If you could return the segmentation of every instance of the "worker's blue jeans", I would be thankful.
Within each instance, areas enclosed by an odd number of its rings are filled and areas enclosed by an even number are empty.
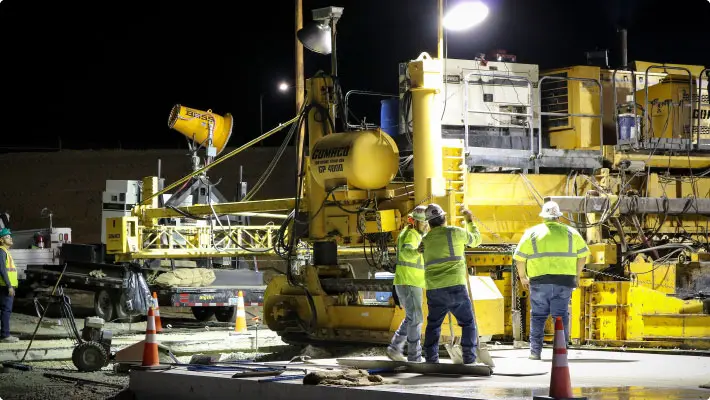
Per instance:
[[[407,342],[408,350],[408,361],[418,361],[421,356],[421,346],[420,342],[421,330],[423,323],[423,313],[422,309],[423,297],[423,289],[418,287],[406,285],[396,285],[395,288],[399,300],[405,311],[405,317],[401,323],[391,342],[390,347],[400,353],[403,353],[404,343]]]
[[[531,316],[530,331],[530,343],[531,353],[539,356],[542,350],[544,335],[544,327],[549,314],[553,317],[562,317],[565,331],[566,342],[569,343],[570,336],[569,331],[569,304],[573,288],[566,286],[554,284],[536,284],[531,282],[530,287]]]
[[[13,304],[13,297],[9,295],[8,287],[4,286],[0,286],[0,338],[5,338],[10,336],[10,320]]]
[[[463,363],[474,363],[476,359],[475,352],[478,339],[478,334],[475,322],[475,315],[466,285],[457,285],[444,288],[430,290],[426,291],[428,310],[427,326],[425,333],[424,347],[427,362],[437,363],[439,359],[439,339],[441,332],[441,325],[450,311],[456,319],[462,331],[461,345],[463,352]]]

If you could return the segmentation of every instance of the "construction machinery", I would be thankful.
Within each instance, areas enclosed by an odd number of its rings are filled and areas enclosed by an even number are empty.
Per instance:
[[[121,260],[266,254],[283,257],[287,274],[274,277],[266,288],[263,320],[286,341],[388,343],[405,312],[391,303],[372,302],[363,293],[391,291],[392,280],[361,277],[340,257],[351,254],[364,255],[373,271],[394,268],[394,242],[408,212],[420,204],[437,203],[445,209],[449,225],[463,225],[462,206],[471,210],[483,236],[483,245],[467,251],[468,278],[481,340],[525,341],[529,324],[529,293],[519,286],[511,255],[524,230],[540,222],[538,213],[543,201],[557,200],[568,219],[587,239],[591,252],[580,286],[571,299],[571,335],[573,342],[584,345],[710,349],[708,224],[710,220],[710,155],[708,151],[708,70],[698,66],[638,62],[615,70],[591,66],[576,66],[541,72],[534,64],[519,64],[502,51],[491,61],[482,56],[472,60],[433,58],[426,54],[400,65],[398,105],[399,134],[393,135],[370,123],[348,124],[347,105],[337,75],[335,26],[344,13],[341,7],[329,7],[312,12],[319,29],[306,28],[298,38],[311,50],[332,55],[332,74],[320,72],[307,80],[305,104],[296,117],[159,191],[144,191],[144,201],[130,211],[132,215],[108,219],[107,250]],[[287,142],[305,122],[308,134],[298,137],[299,159],[295,197],[288,198],[160,208],[156,198],[290,125]],[[178,216],[259,215],[268,218],[280,211],[285,218],[279,227],[247,226],[238,228],[260,234],[264,240],[240,245],[240,236],[209,219],[209,232],[194,228],[159,226],[156,220]],[[196,128],[207,142],[214,141],[215,113],[197,113],[205,117]],[[185,245],[149,240],[157,233],[173,233],[185,238]],[[325,32],[330,40],[315,37]],[[217,236],[225,247],[214,245]]]

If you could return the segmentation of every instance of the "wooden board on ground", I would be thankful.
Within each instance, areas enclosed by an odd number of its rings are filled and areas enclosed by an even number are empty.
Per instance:
[[[492,369],[485,365],[474,364],[470,365],[443,363],[434,364],[432,363],[422,363],[406,362],[376,359],[378,360],[366,359],[345,358],[336,360],[339,365],[368,370],[377,369],[385,369],[403,367],[407,368],[405,372],[424,374],[455,375],[472,376],[488,376],[492,375]]]

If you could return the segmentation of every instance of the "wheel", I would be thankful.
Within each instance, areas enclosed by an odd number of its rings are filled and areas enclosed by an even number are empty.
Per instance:
[[[218,322],[234,322],[235,318],[236,307],[217,307],[215,311],[215,316]]]
[[[115,312],[114,314],[116,319],[122,322],[137,322],[141,320],[142,316],[140,315],[131,315],[126,308],[126,290],[120,290],[114,294],[115,304]]]
[[[95,293],[94,300],[94,311],[97,316],[101,318],[106,322],[111,321],[114,315],[114,299],[112,295],[106,290],[100,290]]]
[[[215,313],[214,307],[191,307],[192,313],[196,320],[203,322],[210,320]]]
[[[73,363],[80,372],[94,372],[99,370],[108,364],[108,356],[103,346],[97,342],[90,341],[79,344],[73,351],[72,358]]]

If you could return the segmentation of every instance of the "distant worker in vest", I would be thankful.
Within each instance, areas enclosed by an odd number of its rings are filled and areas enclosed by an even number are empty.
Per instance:
[[[394,284],[399,303],[404,307],[405,317],[387,349],[387,354],[389,358],[396,361],[424,362],[420,340],[423,317],[422,305],[423,301],[423,290],[425,286],[424,266],[422,255],[418,250],[423,235],[426,231],[427,226],[425,213],[426,206],[417,206],[408,217],[408,225],[399,233],[397,245],[397,262],[394,280]],[[403,352],[405,341],[407,345],[407,358],[404,357]]]
[[[0,231],[0,343],[10,343],[17,342],[19,338],[10,336],[10,320],[15,292],[18,285],[18,273],[9,249],[13,244],[13,242],[10,230],[3,227]]]
[[[525,231],[514,253],[518,274],[523,287],[530,290],[531,315],[530,330],[530,359],[540,360],[543,343],[545,323],[549,315],[562,317],[567,344],[570,340],[569,319],[568,307],[573,289],[579,285],[579,279],[586,262],[586,258],[590,253],[585,240],[575,229],[558,221],[562,214],[556,202],[550,201],[545,203],[539,216],[543,218],[544,222]]]
[[[461,344],[464,364],[473,364],[476,360],[476,348],[478,341],[475,315],[468,289],[468,274],[464,252],[466,247],[477,247],[481,242],[481,236],[477,227],[473,222],[473,216],[470,210],[462,208],[465,219],[465,229],[459,227],[446,225],[445,212],[438,204],[430,204],[426,210],[426,219],[431,229],[423,239],[421,248],[425,267],[426,295],[428,310],[427,326],[425,333],[424,347],[427,363],[439,363],[439,340],[442,324],[449,311],[453,314],[462,330]]]

